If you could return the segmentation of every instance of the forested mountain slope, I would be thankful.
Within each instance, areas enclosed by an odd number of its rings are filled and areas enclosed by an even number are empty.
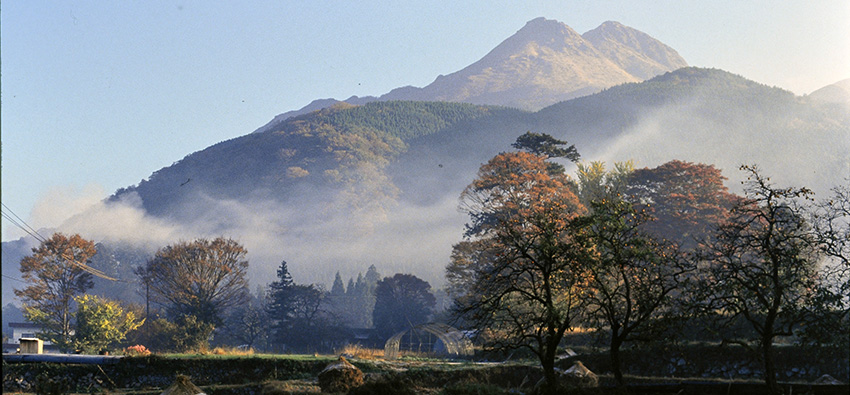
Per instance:
[[[206,199],[269,199],[285,202],[308,190],[324,195],[356,188],[358,184],[369,184],[368,193],[358,197],[373,204],[396,197],[396,189],[383,173],[384,168],[409,147],[406,141],[491,118],[510,118],[517,110],[463,104],[431,102],[374,102],[361,106],[341,104],[309,114],[289,119],[271,126],[268,132],[250,134],[220,143],[188,156],[169,167],[159,170],[137,185],[116,192],[112,199],[121,199],[123,195],[134,193],[140,197],[145,210],[151,215],[181,218],[180,208],[186,199],[196,199],[200,194]]]

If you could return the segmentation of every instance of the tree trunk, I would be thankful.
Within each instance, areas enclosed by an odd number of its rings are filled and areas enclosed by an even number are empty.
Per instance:
[[[557,351],[557,343],[551,344],[552,340],[548,338],[546,348],[542,354],[541,364],[544,375],[544,385],[541,392],[543,394],[549,394],[553,395],[557,394],[558,384],[555,372],[555,355]]]
[[[541,394],[557,394],[557,378],[555,374],[554,367],[554,360],[550,361],[541,361],[544,375],[544,384],[541,390]]]
[[[765,382],[770,392],[774,394],[780,394],[781,390],[778,384],[777,380],[775,362],[773,356],[772,342],[774,337],[770,336],[766,336],[762,338],[762,349],[765,378]]]
[[[70,307],[67,303],[63,306],[62,317],[62,323],[61,344],[59,344],[59,348],[61,352],[65,352],[69,351],[70,338],[70,334],[71,328],[69,314]]]
[[[625,387],[625,384],[621,368],[620,352],[620,348],[622,344],[622,339],[617,336],[612,334],[612,337],[610,345],[610,361],[612,370],[614,374],[617,386],[621,388]]]

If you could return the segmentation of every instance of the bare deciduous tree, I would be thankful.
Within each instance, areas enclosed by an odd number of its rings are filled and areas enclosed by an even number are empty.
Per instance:
[[[242,305],[248,301],[246,272],[248,267],[248,262],[245,258],[247,250],[233,239],[217,238],[213,240],[201,239],[190,242],[183,242],[160,249],[152,259],[148,261],[145,270],[138,271],[143,275],[143,284],[147,284],[157,300],[164,304],[169,313],[175,317],[187,315],[195,316],[201,322],[217,325],[222,322],[222,315],[227,308]]]

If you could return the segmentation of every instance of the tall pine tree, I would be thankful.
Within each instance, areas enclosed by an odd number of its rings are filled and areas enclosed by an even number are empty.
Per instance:
[[[286,261],[282,261],[280,266],[277,271],[277,276],[278,280],[269,284],[267,295],[267,304],[266,309],[272,322],[271,324],[272,334],[270,340],[272,344],[281,344],[285,342],[287,333],[287,329],[290,325],[295,307],[294,283],[288,270]]]

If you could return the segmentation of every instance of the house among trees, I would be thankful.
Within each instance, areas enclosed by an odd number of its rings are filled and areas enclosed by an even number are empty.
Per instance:
[[[33,323],[25,322],[9,322],[8,326],[12,332],[11,336],[3,345],[3,353],[16,353],[21,347],[21,339],[31,339],[38,338],[38,335],[42,330],[41,326]],[[56,345],[49,341],[43,341],[43,353],[58,353],[59,351]]]

